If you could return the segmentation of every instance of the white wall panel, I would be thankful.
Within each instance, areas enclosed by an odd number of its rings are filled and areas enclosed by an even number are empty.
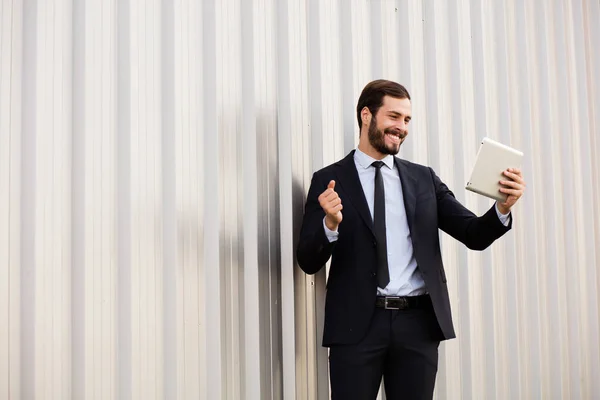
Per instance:
[[[116,86],[116,25],[117,17],[115,3],[95,1],[84,3],[74,3],[73,118],[73,169],[72,173],[73,231],[72,295],[75,300],[71,305],[73,378],[72,383],[72,398],[116,397],[117,392],[116,374],[106,373],[117,369],[117,302],[117,261],[115,256],[117,245],[116,212],[116,117],[117,109]]]
[[[452,0],[445,2],[393,0],[215,0],[197,1],[2,0],[0,8],[0,398],[149,399],[322,399],[328,397],[327,352],[321,345],[326,272],[307,277],[294,263],[304,199],[314,171],[343,157],[358,141],[355,105],[363,86],[372,79],[385,78],[404,83],[412,95],[413,124],[400,156],[433,167],[466,206],[482,214],[492,203],[463,189],[481,137],[488,136],[523,150],[527,192],[514,211],[514,229],[485,252],[472,252],[443,233],[441,238],[458,338],[441,344],[436,399],[484,398],[595,398],[600,396],[600,252],[600,52],[600,4],[597,0],[511,1]]]
[[[23,236],[21,266],[22,270],[21,317],[22,357],[21,396],[25,398],[43,395],[53,397],[69,397],[71,386],[71,331],[70,327],[71,285],[71,180],[72,100],[71,96],[72,56],[72,45],[71,3],[58,1],[53,3],[26,4],[23,9],[36,23],[29,31],[24,23],[24,41],[30,46],[25,57],[22,78],[26,85],[21,116],[23,122],[22,167],[21,227]]]
[[[20,328],[22,319],[20,314],[21,300],[21,259],[21,236],[22,230],[20,226],[21,205],[20,198],[22,193],[21,176],[21,154],[22,132],[21,114],[22,88],[20,84],[23,68],[23,54],[21,44],[23,40],[23,7],[21,2],[3,1],[0,6],[1,35],[0,40],[0,194],[0,259],[0,319],[2,326],[0,330],[0,398],[19,398],[21,394],[21,341]]]

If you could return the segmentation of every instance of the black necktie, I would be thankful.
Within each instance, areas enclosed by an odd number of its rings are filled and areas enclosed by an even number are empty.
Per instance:
[[[385,164],[381,161],[376,161],[371,164],[376,168],[375,177],[374,204],[374,228],[377,244],[377,268],[378,286],[383,289],[388,285],[390,279],[389,274],[387,254],[386,229],[385,212],[385,191],[381,168]]]

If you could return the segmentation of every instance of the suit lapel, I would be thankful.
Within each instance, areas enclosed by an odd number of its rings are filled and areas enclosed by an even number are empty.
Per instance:
[[[410,165],[397,157],[394,157],[395,165],[398,170],[400,177],[407,220],[409,226],[409,230],[413,233],[413,226],[415,215],[416,202],[417,184],[416,178],[411,174]]]
[[[354,150],[347,156],[335,164],[340,168],[336,173],[339,182],[346,193],[352,204],[373,234],[373,223],[366,199],[360,181],[354,160]]]

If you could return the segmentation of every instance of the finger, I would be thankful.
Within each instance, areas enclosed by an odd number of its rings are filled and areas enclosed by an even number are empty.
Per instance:
[[[499,183],[504,186],[513,188],[517,189],[521,189],[524,188],[524,185],[519,182],[514,181],[510,180],[503,180],[499,181]]]
[[[343,209],[343,206],[340,204],[337,205],[332,207],[328,207],[326,213],[327,214],[333,216],[334,216],[340,211]]]
[[[520,187],[515,188],[511,187],[501,187],[499,190],[504,193],[513,192],[517,192],[522,193],[523,191],[524,190]]]
[[[523,181],[521,173],[519,170],[515,170],[515,169],[510,168],[504,171],[503,170],[503,175],[504,175],[512,179],[513,180],[521,182]],[[519,172],[514,172],[514,171],[518,171]]]
[[[339,198],[339,197],[338,193],[334,191],[329,191],[331,192],[326,192],[325,199],[326,201],[330,202],[334,200]],[[328,191],[330,190],[329,188]]]
[[[338,194],[332,189],[328,188],[318,197],[319,201],[328,201],[337,197],[338,197]]]
[[[524,181],[521,177],[514,175],[515,176],[510,176],[506,174],[507,179],[499,181],[500,184],[510,186],[518,185],[524,188],[526,186]]]
[[[335,193],[336,193],[334,189],[335,185],[335,181],[331,180],[328,185],[324,192],[323,191],[319,197],[319,200],[322,196],[325,198],[327,198],[330,194]]]
[[[341,198],[337,197],[335,198],[328,201],[330,202],[328,202],[330,206],[335,206],[339,204],[341,204]]]
[[[331,211],[340,205],[341,205],[341,201],[342,200],[338,199],[332,202],[328,202],[325,207],[327,213],[331,213]]]
[[[326,213],[330,213],[330,209],[335,206],[342,203],[341,202],[341,197],[340,199],[334,191],[335,197],[334,195],[331,199],[327,196],[323,196],[319,198],[319,202],[321,206],[325,211]]]
[[[515,174],[511,172],[511,169],[507,169],[502,172],[503,175],[512,179],[515,175]]]
[[[500,192],[508,195],[517,197],[517,198],[521,197],[522,193],[523,193],[522,190],[513,189],[503,188],[499,188]]]

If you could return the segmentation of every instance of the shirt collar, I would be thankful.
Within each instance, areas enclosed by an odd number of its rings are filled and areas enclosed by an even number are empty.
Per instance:
[[[360,166],[365,169],[369,168],[373,162],[377,160],[363,152],[359,149],[357,147],[354,156]],[[382,159],[384,163],[388,168],[393,169],[394,162],[394,158],[392,155],[388,155]]]

